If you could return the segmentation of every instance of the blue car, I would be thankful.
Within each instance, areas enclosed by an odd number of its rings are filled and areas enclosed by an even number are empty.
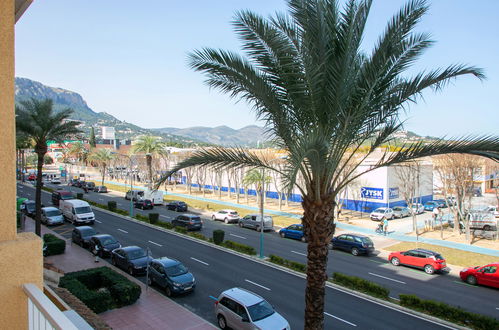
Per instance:
[[[294,224],[282,229],[279,231],[279,235],[283,238],[290,238],[300,240],[303,242],[307,242],[303,232],[303,225],[301,224]]]
[[[351,253],[352,255],[357,256],[361,254],[365,254],[368,255],[375,251],[373,241],[369,237],[362,235],[348,233],[350,234],[344,234],[334,237],[329,245],[330,249],[340,249]]]
[[[434,208],[440,206],[440,203],[436,201],[429,201],[424,204],[424,210],[429,211],[433,211]]]
[[[193,291],[196,285],[195,278],[181,262],[175,259],[164,257],[161,258],[153,259],[149,265],[149,276],[147,280],[149,285],[155,284],[161,287],[169,297],[175,294],[185,293]]]

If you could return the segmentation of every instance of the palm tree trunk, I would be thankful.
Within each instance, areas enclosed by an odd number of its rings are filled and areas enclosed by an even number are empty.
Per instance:
[[[43,152],[38,152],[37,155],[38,155],[37,166],[37,180],[35,198],[36,213],[35,214],[35,234],[41,237],[41,197],[42,177],[42,173],[44,157],[45,153]]]
[[[21,164],[22,176],[21,178],[22,182],[25,182],[25,172],[26,166],[25,155],[25,151],[23,148],[21,151]]]
[[[149,182],[150,188],[152,185],[152,157],[151,155],[147,155],[146,158],[148,170]]]
[[[105,163],[103,166],[102,178],[102,182],[101,185],[105,185],[104,184],[106,169],[107,165]]]

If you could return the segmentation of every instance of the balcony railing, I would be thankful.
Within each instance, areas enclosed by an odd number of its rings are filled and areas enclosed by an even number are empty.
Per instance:
[[[52,329],[77,330],[77,327],[54,305],[52,301],[45,296],[45,295],[35,284],[23,284],[24,291],[28,297],[28,318],[29,330]]]

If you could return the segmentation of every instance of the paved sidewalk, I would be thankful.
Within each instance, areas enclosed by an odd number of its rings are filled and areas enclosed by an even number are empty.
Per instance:
[[[132,305],[107,311],[98,315],[113,329],[165,329],[178,330],[182,329],[197,330],[211,330],[216,329],[213,325],[170,299],[160,294],[151,288],[146,292],[145,284],[116,268],[104,261],[96,262],[92,254],[86,250],[75,244],[71,244],[71,239],[67,240],[65,253],[60,255],[45,257],[45,261],[52,264],[57,268],[65,272],[70,272],[103,266],[107,266],[120,273],[141,286],[142,290],[141,296],[137,302]],[[26,226],[25,231],[34,231],[34,221],[26,217]],[[64,238],[42,225],[42,236],[46,233],[51,233],[61,238]]]

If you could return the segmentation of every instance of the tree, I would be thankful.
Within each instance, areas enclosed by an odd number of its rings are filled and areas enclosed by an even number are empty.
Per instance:
[[[105,178],[106,172],[107,167],[114,158],[114,155],[110,149],[95,149],[88,155],[88,160],[95,163],[100,167],[102,175],[102,181],[101,185],[104,185]]]
[[[89,142],[89,144],[91,148],[95,148],[96,146],[96,141],[94,127],[91,127]]]
[[[78,122],[68,120],[73,112],[71,109],[66,109],[57,113],[53,111],[53,102],[51,99],[37,100],[33,98],[29,100],[20,102],[19,106],[16,106],[16,126],[18,132],[24,134],[34,141],[35,147],[35,152],[37,155],[37,179],[35,201],[36,205],[35,228],[35,232],[39,237],[41,234],[41,199],[42,173],[45,155],[48,149],[47,144],[47,140],[52,140],[61,141],[66,138],[81,132],[77,127]]]
[[[166,145],[159,138],[152,136],[141,136],[135,141],[133,149],[134,152],[142,152],[146,154],[146,162],[148,170],[148,175],[149,183],[152,184],[153,182],[152,167],[152,162],[153,158],[157,155],[162,156],[166,156],[167,152],[165,149]]]
[[[191,68],[206,74],[208,86],[250,103],[257,118],[266,122],[266,128],[279,148],[288,153],[283,171],[259,157],[258,153],[239,148],[226,149],[219,147],[198,150],[191,157],[176,165],[171,171],[175,172],[185,167],[199,165],[217,169],[246,167],[279,171],[289,192],[294,186],[302,195],[304,233],[307,240],[307,280],[305,292],[305,329],[322,329],[324,320],[324,302],[328,245],[334,235],[336,196],[347,184],[369,171],[427,156],[449,153],[470,153],[499,159],[499,137],[468,138],[454,141],[439,139],[427,144],[423,142],[405,145],[392,152],[387,149],[379,155],[377,162],[358,171],[359,165],[379,147],[390,144],[392,134],[403,127],[398,114],[412,102],[417,102],[423,91],[429,88],[441,89],[452,79],[468,74],[482,79],[484,75],[480,69],[459,64],[410,76],[412,65],[432,43],[427,33],[413,33],[414,28],[428,9],[425,1],[410,1],[394,16],[372,50],[366,53],[361,50],[365,26],[372,2],[349,0],[341,12],[337,0],[288,0],[289,15],[279,14],[267,19],[249,11],[242,11],[236,14],[234,26],[242,41],[246,57],[228,51],[205,48],[188,55]],[[361,147],[366,147],[365,155],[359,158],[353,157]]]
[[[18,171],[18,179],[22,180],[23,183],[25,180],[25,175],[24,175],[26,168],[26,163],[25,150],[28,149],[32,149],[33,147],[33,142],[28,136],[23,133],[18,132],[16,135],[16,147],[17,151]]]
[[[260,197],[262,199],[265,192],[265,185],[267,185],[271,182],[272,178],[269,176],[264,174],[259,170],[254,169],[247,171],[243,179],[243,184],[247,187],[253,185],[255,186],[257,193],[257,205],[260,201]]]
[[[399,187],[400,193],[402,197],[407,204],[408,207],[411,212],[413,225],[413,230],[416,235],[417,242],[419,238],[419,234],[416,217],[417,213],[413,208],[413,203],[420,203],[415,198],[420,194],[421,178],[421,164],[418,160],[414,160],[398,165],[395,170],[396,175],[399,180]],[[443,229],[443,226],[440,227]]]

